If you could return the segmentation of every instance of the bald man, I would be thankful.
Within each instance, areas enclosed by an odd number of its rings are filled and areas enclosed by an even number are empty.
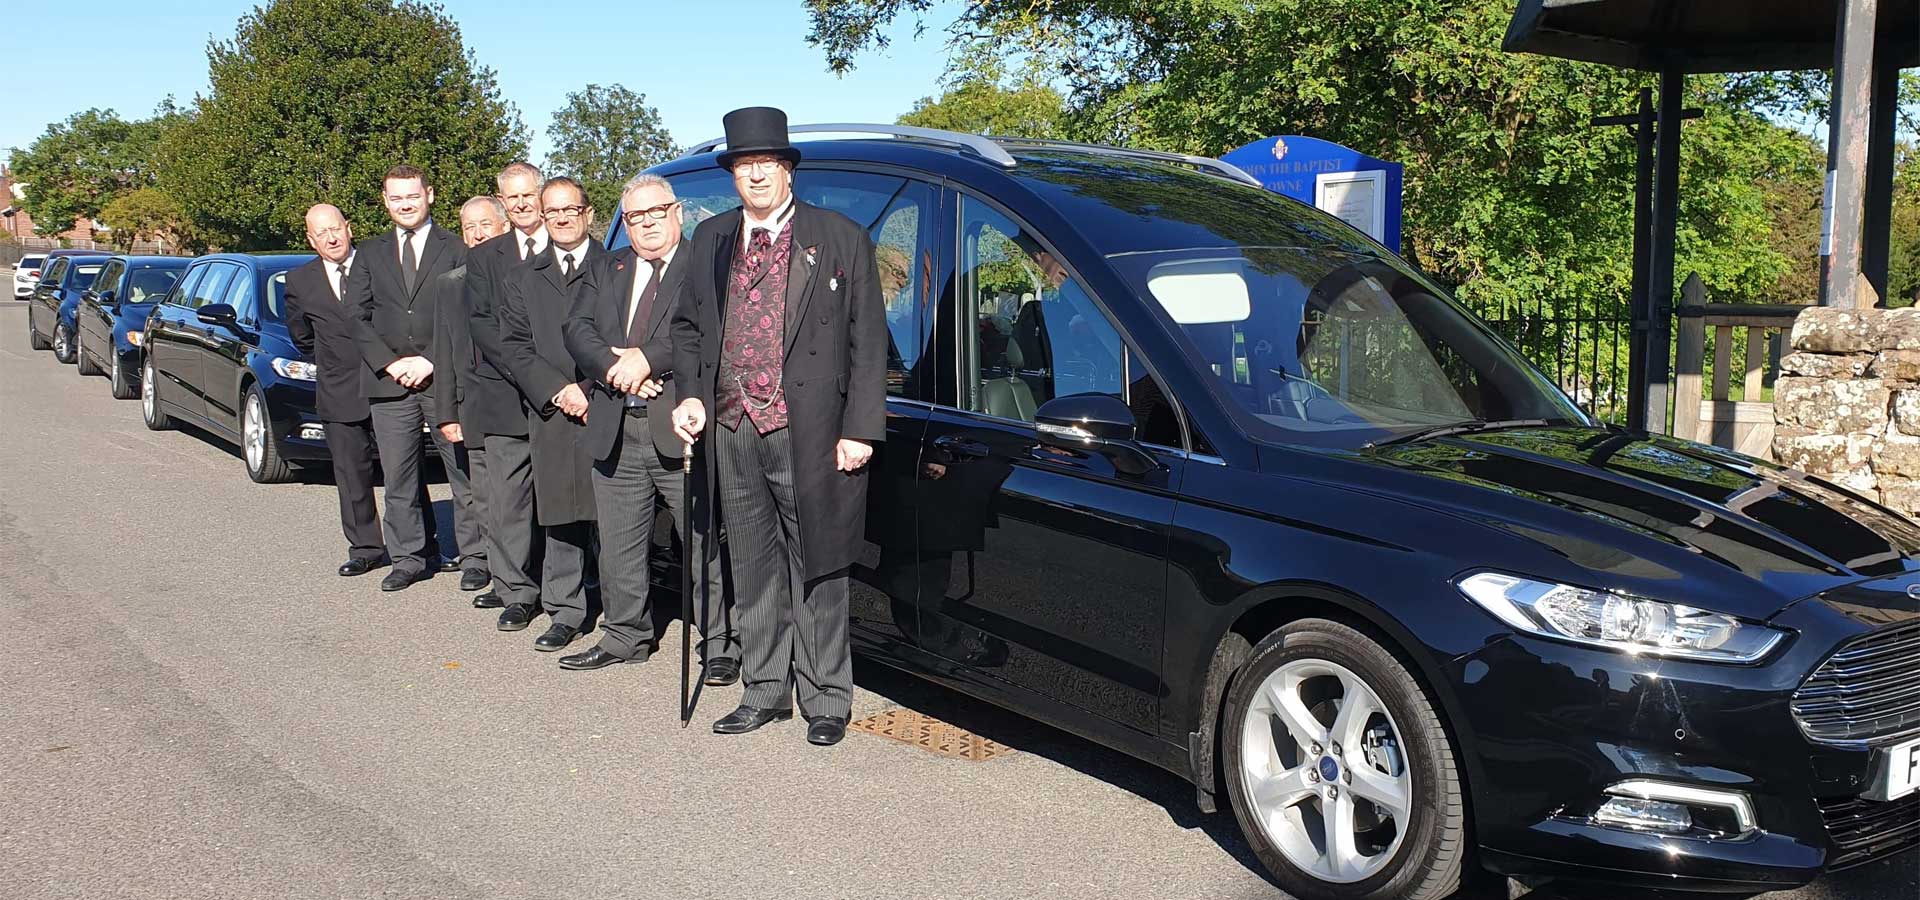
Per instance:
[[[289,335],[303,357],[317,365],[317,414],[323,422],[339,495],[341,524],[349,546],[349,558],[337,569],[340,576],[359,576],[389,564],[374,502],[374,447],[366,388],[362,381],[366,367],[357,343],[357,310],[342,302],[344,287],[355,263],[352,230],[339,209],[329,204],[316,204],[306,214],[307,239],[318,258],[288,273],[283,304]]]

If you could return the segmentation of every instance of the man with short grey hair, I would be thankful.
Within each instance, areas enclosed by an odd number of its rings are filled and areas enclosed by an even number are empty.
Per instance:
[[[591,476],[599,531],[604,633],[594,648],[560,659],[561,668],[583,670],[646,660],[656,637],[649,608],[651,547],[657,501],[662,499],[677,524],[688,501],[694,504],[695,535],[681,535],[686,561],[704,560],[707,604],[699,621],[683,623],[683,627],[702,626],[700,653],[708,662],[706,684],[720,686],[738,680],[738,644],[725,614],[719,557],[708,552],[705,530],[710,514],[705,491],[686,497],[682,443],[673,433],[668,413],[678,403],[672,373],[671,303],[678,294],[684,268],[675,262],[684,227],[682,209],[668,181],[656,175],[643,174],[629,180],[621,196],[621,216],[631,245],[600,257],[600,291],[580,297],[564,325],[565,345],[590,382],[586,446],[595,461]],[[706,462],[696,457],[692,483],[704,486]]]

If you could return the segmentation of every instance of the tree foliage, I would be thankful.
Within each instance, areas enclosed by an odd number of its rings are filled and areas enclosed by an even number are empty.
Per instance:
[[[178,248],[192,246],[179,206],[170,195],[154,187],[143,187],[123,194],[107,204],[98,218],[111,229],[112,244],[123,250],[130,249],[134,241],[144,238]]]
[[[71,115],[63,122],[51,124],[30,146],[13,152],[9,163],[17,179],[27,185],[22,205],[41,230],[52,234],[66,231],[77,218],[97,219],[115,198],[154,182],[154,148],[162,131],[179,119],[171,100],[163,102],[152,119],[128,122],[111,109],[91,109]]]
[[[438,6],[411,0],[273,0],[240,18],[235,39],[208,44],[210,94],[196,98],[194,119],[169,132],[160,149],[161,181],[195,231],[211,244],[239,250],[303,247],[303,212],[314,202],[334,202],[365,235],[387,224],[380,197],[382,175],[393,164],[409,162],[425,170],[437,192],[436,215],[441,222],[454,222],[458,204],[469,195],[492,192],[492,175],[525,152],[526,134],[517,111],[501,98],[494,74],[463,46],[458,26]]]
[[[618,84],[606,85],[588,84],[582,91],[568,93],[565,105],[556,112],[547,133],[554,146],[546,164],[551,174],[568,174],[584,184],[590,201],[604,221],[615,213],[623,182],[647,168],[681,154],[653,106],[647,105],[645,96]]]
[[[1035,138],[1054,138],[1062,136],[1066,109],[1062,95],[1050,86],[1030,81],[1009,86],[986,76],[970,76],[957,81],[938,97],[924,97],[897,120],[899,124],[981,134]]]

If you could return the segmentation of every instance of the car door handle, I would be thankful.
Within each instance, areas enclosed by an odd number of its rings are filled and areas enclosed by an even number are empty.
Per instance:
[[[975,459],[984,458],[991,454],[991,449],[984,442],[955,435],[944,435],[934,440],[932,444],[935,448],[958,458]]]

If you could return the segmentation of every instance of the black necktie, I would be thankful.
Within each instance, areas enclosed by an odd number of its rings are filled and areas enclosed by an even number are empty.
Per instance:
[[[417,260],[413,244],[414,230],[404,230],[401,257],[401,266],[406,290],[411,294],[414,290],[417,273]]]
[[[627,347],[637,347],[644,343],[646,328],[651,316],[651,311],[656,298],[664,263],[654,261],[650,276],[641,293],[630,321],[627,336]]]
[[[529,236],[525,241],[525,252],[522,257],[523,260],[531,256],[535,253],[535,239]]]
[[[338,276],[336,288],[337,299],[344,299],[344,291],[347,274],[347,270],[344,264],[337,264],[336,269]]]
[[[570,278],[573,272],[574,256],[570,253],[565,253],[562,258],[563,274]]]

